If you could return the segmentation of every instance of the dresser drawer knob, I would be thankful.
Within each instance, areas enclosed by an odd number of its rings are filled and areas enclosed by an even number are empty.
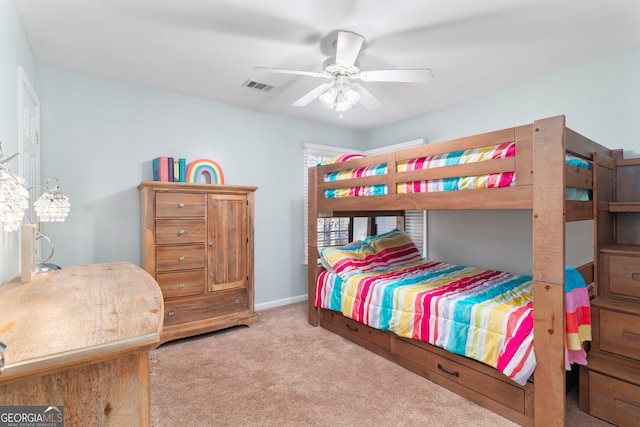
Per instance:
[[[180,202],[178,205],[179,208],[183,208],[185,206],[183,202]]]
[[[211,246],[213,245],[213,241],[211,239],[209,242],[208,240],[208,245]]]
[[[180,256],[179,259],[179,261],[184,261],[185,257],[184,256]]]
[[[236,305],[240,304],[240,300],[238,299],[236,299],[235,302]]]
[[[184,229],[180,229],[178,233],[180,235],[184,234],[185,232],[185,230]]]
[[[182,288],[186,285],[183,283],[179,283],[178,287],[181,288]]]
[[[174,316],[174,311],[169,311],[168,314],[170,316]]]

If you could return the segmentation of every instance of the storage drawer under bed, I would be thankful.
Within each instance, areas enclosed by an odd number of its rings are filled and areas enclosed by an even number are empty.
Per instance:
[[[395,355],[407,360],[436,375],[459,384],[465,388],[481,394],[510,408],[520,413],[525,413],[525,390],[505,377],[506,380],[497,379],[499,372],[495,371],[495,377],[460,363],[448,357],[447,352],[425,343],[414,343],[407,339],[399,338],[395,340]],[[470,360],[470,365],[480,363]],[[487,366],[485,370],[493,370]]]
[[[383,353],[396,360],[402,365],[438,383],[436,376],[457,384],[462,388],[470,390],[474,394],[483,396],[526,417],[531,417],[533,408],[533,391],[526,388],[532,388],[532,384],[522,387],[513,382],[493,368],[462,356],[453,355],[444,350],[422,342],[401,338],[390,332],[375,329],[348,318],[337,312],[321,308],[320,313],[320,324],[324,327],[372,350],[383,349]],[[456,359],[464,359],[467,363],[459,363]],[[464,395],[472,400],[472,396]]]
[[[320,318],[321,324],[328,329],[341,332],[341,334],[353,338],[360,339],[386,350],[390,350],[390,338],[389,334],[379,330],[370,327],[345,317],[341,314],[336,312],[325,310],[320,310]]]

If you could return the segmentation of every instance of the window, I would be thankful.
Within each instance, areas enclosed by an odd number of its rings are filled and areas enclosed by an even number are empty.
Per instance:
[[[351,153],[360,153],[359,151],[335,147],[311,144],[303,144],[304,168],[304,264],[307,265],[308,253],[308,173],[307,169],[316,165],[321,162],[337,155]],[[426,211],[405,211],[404,224],[398,224],[396,217],[379,217],[375,218],[376,232],[381,233],[397,228],[403,228],[410,235],[423,255],[426,256]],[[318,247],[337,246],[346,244],[353,240],[354,230],[354,221],[350,218],[318,218]],[[365,152],[364,154],[376,154],[381,152],[395,150],[426,143],[423,138],[392,145]]]
[[[304,241],[304,264],[307,265],[308,253],[308,241],[307,237],[308,227],[308,173],[307,169],[317,165],[321,162],[342,154],[355,153],[360,153],[360,151],[336,147],[311,144],[304,144],[303,148],[304,168],[303,166],[304,180]],[[349,218],[318,218],[318,246],[337,246],[349,243],[351,236],[350,226],[351,226]]]
[[[393,230],[395,228],[400,228],[405,230],[413,240],[423,256],[427,256],[426,239],[426,219],[427,212],[423,210],[415,211],[405,211],[404,224],[398,224],[398,218],[394,217],[377,217],[375,220],[376,228],[375,232],[378,234]]]
[[[318,247],[338,246],[348,244],[352,238],[350,218],[319,218],[318,221],[318,242],[317,240]]]

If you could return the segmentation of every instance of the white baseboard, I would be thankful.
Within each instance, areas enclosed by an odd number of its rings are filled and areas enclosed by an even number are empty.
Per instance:
[[[307,293],[299,296],[287,298],[279,300],[267,302],[265,303],[255,304],[255,311],[258,311],[276,307],[287,305],[304,301],[308,299]]]

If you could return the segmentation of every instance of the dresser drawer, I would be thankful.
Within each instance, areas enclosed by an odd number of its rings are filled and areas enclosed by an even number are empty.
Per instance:
[[[160,287],[164,298],[169,299],[179,297],[194,295],[203,294],[206,288],[206,273],[205,269],[168,273],[160,273],[156,275],[156,280]]]
[[[321,310],[321,323],[325,326],[330,326],[332,327],[327,329],[337,329],[349,336],[354,336],[371,343],[386,350],[390,350],[390,336],[388,333],[372,328],[348,318],[337,312],[326,310]]]
[[[610,289],[611,293],[631,296],[640,297],[640,257],[625,256],[617,255],[611,255],[609,258]]]
[[[166,326],[212,318],[225,315],[248,310],[248,297],[247,288],[237,290],[214,292],[199,296],[188,297],[165,301],[165,309],[164,323]]]
[[[589,410],[590,414],[597,417],[619,426],[636,426],[640,425],[640,386],[612,377],[592,371],[589,371]]]
[[[205,244],[198,245],[168,246],[166,247],[162,246],[156,247],[156,272],[162,272],[180,270],[196,269],[205,267]]]
[[[156,220],[156,244],[171,244],[194,243],[204,243],[206,238],[206,224],[204,218],[191,220],[185,219],[160,219]]]
[[[463,386],[513,409],[520,413],[525,413],[525,391],[514,383],[512,384],[471,368],[446,357],[439,353],[437,348],[425,351],[426,343],[419,346],[406,339],[396,339],[395,344],[395,352],[398,356],[418,365],[431,373]],[[443,349],[440,353],[444,353]]]
[[[603,309],[597,310],[599,318],[599,324],[600,350],[628,357],[633,359],[640,360],[640,317],[628,314],[611,311]]]
[[[206,195],[195,193],[170,193],[156,192],[155,215],[157,218],[178,217],[204,217],[206,212]]]

